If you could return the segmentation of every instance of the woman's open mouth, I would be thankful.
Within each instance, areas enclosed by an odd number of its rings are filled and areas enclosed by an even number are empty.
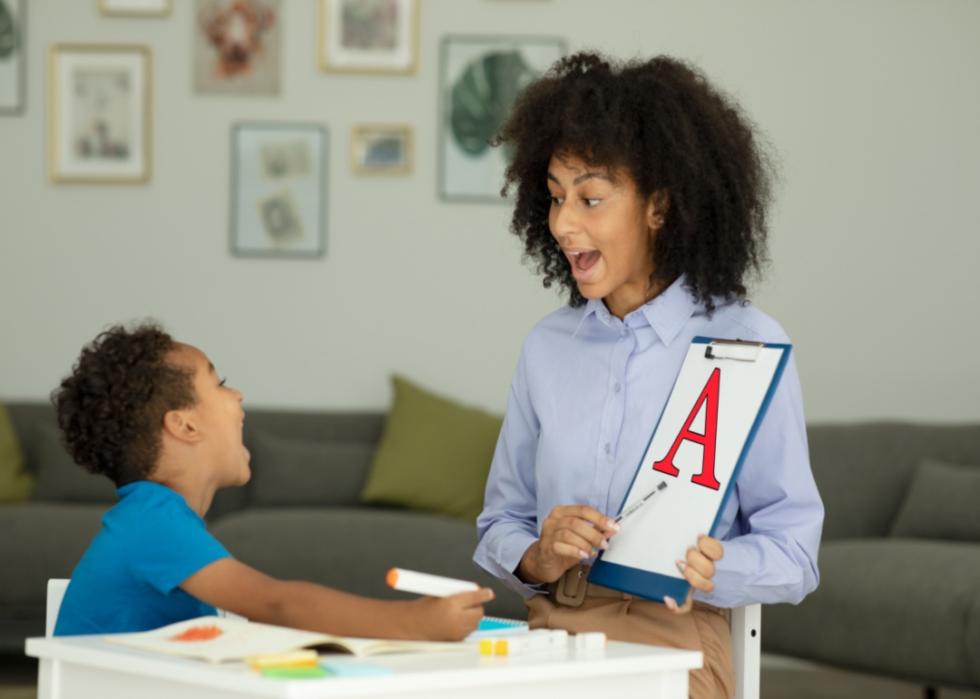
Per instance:
[[[586,281],[591,277],[597,263],[601,257],[601,253],[597,250],[584,250],[580,251],[565,251],[570,263],[573,276],[579,282]]]

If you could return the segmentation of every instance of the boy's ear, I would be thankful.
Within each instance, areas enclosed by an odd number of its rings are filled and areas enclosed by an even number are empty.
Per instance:
[[[202,435],[197,427],[193,416],[190,411],[184,410],[171,410],[165,413],[163,420],[163,428],[166,433],[179,441],[187,443],[195,443],[200,441]]]

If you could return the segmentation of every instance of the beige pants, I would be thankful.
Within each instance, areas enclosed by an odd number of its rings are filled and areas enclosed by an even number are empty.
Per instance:
[[[688,614],[676,614],[661,604],[639,599],[627,594],[590,584],[580,608],[557,604],[546,595],[539,595],[527,600],[530,628],[565,629],[572,632],[602,631],[611,640],[639,643],[702,651],[704,658],[703,668],[690,672],[689,691],[690,699],[730,699],[734,693],[734,677],[729,619],[726,611],[698,603]]]

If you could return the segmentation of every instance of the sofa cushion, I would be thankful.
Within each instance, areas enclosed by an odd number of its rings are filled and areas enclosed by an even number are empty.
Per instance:
[[[918,538],[974,542],[980,544],[980,467],[970,467],[951,465],[933,461],[925,461],[919,465],[891,530],[891,536],[902,538]]]
[[[33,484],[31,476],[24,471],[24,457],[7,410],[4,405],[0,403],[0,503],[9,502],[19,502],[27,500],[30,494]]]
[[[392,504],[474,520],[481,510],[486,480],[501,425],[501,418],[476,408],[468,407],[429,392],[396,375],[393,379],[394,399],[363,495],[365,502]]]
[[[398,566],[477,582],[495,589],[498,597],[486,607],[488,614],[524,618],[526,611],[521,598],[474,565],[471,557],[476,545],[476,528],[469,523],[443,516],[359,506],[355,508],[329,508],[255,509],[229,514],[217,522],[210,530],[236,558],[264,572],[283,579],[308,580],[358,594],[382,598],[405,598],[406,594],[393,592],[385,585],[385,574],[390,567]]]
[[[109,506],[86,504],[64,504],[30,503],[0,506],[0,562],[0,619],[44,618],[47,579],[52,578],[68,578],[78,561],[101,526],[101,517]]]
[[[763,614],[763,648],[767,651],[830,663],[838,666],[936,684],[961,685],[980,684],[980,546],[965,543],[890,539],[836,541],[824,545],[820,552],[821,583],[817,590],[796,607],[789,605],[768,605]]]
[[[36,501],[113,503],[117,498],[115,486],[107,477],[91,473],[75,463],[62,444],[60,430],[47,425],[39,424],[35,427],[36,482],[33,496]]]
[[[306,505],[323,506],[356,505],[368,474],[368,469],[376,445],[356,442],[315,442],[284,438],[265,432],[259,432],[252,439],[252,478],[249,486],[252,504],[260,506]]]
[[[887,536],[918,464],[927,459],[949,463],[980,464],[980,424],[935,425],[898,422],[807,425],[812,470],[825,507],[823,541],[848,538],[856,539]]]

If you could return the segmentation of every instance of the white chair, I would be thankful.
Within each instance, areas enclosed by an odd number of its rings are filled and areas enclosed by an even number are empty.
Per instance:
[[[69,583],[69,579],[49,579],[47,584],[46,611],[45,636],[48,637],[52,636],[64,595]]]
[[[69,579],[49,579],[47,584],[46,603],[45,637],[52,637],[64,595],[69,583]],[[38,665],[38,681],[37,696],[41,699],[57,696],[56,688],[59,684],[60,672],[60,662],[47,659],[41,659]]]
[[[733,659],[733,666],[735,670],[735,699],[759,699],[760,693],[761,631],[761,604],[754,604],[748,606],[731,610],[731,628]]]

